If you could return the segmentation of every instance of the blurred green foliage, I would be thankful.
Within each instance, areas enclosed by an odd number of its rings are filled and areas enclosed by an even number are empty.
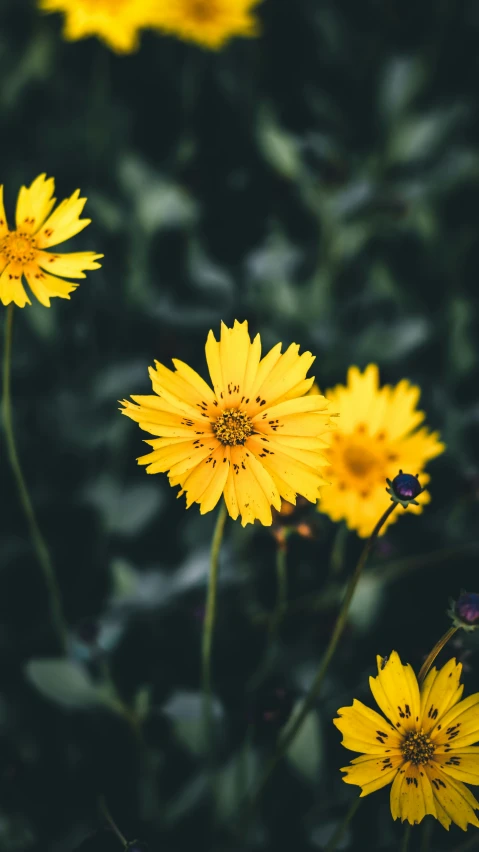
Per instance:
[[[320,852],[357,791],[342,784],[338,767],[349,761],[330,719],[356,696],[371,705],[367,682],[376,655],[396,649],[417,668],[447,625],[447,599],[462,587],[477,591],[479,464],[479,399],[477,273],[479,262],[479,6],[471,0],[381,0],[266,0],[260,8],[262,39],[237,41],[217,55],[146,33],[139,54],[119,58],[93,39],[73,44],[62,43],[60,16],[41,17],[29,0],[3,0],[0,10],[0,150],[7,209],[12,212],[18,188],[44,171],[56,178],[59,199],[81,186],[93,224],[75,240],[75,248],[105,252],[102,270],[88,275],[69,302],[55,300],[50,311],[37,304],[15,313],[13,388],[17,436],[25,473],[55,565],[71,630],[71,657],[57,669],[37,661],[55,656],[43,587],[3,451],[0,458],[2,485],[0,603],[0,845],[4,852],[120,848],[97,814],[97,796],[103,794],[127,838],[141,836],[154,850],[229,848],[233,816],[275,740],[278,726],[311,682],[333,625],[339,595],[361,546],[352,534],[338,547],[337,528],[312,510],[314,539],[289,539],[289,603],[269,681],[250,686],[267,640],[266,617],[275,601],[275,543],[270,530],[227,525],[214,655],[219,792],[211,808],[199,723],[199,654],[209,543],[215,518],[184,510],[164,476],[147,477],[134,460],[142,452],[141,433],[117,413],[117,399],[149,390],[147,365],[177,356],[205,374],[204,344],[208,330],[237,317],[261,333],[265,349],[279,340],[314,351],[316,378],[322,389],[344,380],[348,365],[378,362],[383,381],[394,383],[405,377],[420,385],[429,424],[447,441],[447,454],[430,464],[432,502],[420,519],[404,515],[379,544],[353,604],[348,627],[321,700],[265,794],[251,849]],[[390,818],[387,789],[365,800],[340,848],[384,852],[398,848],[401,830]],[[477,642],[473,634],[450,649],[465,662],[467,693],[479,690]],[[141,755],[127,722],[112,708],[113,694],[137,710],[143,721],[146,749]],[[433,825],[431,851],[458,849],[464,835]]]

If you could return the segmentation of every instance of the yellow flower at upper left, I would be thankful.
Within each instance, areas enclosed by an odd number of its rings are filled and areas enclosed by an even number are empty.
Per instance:
[[[137,50],[139,43],[139,33],[141,29],[150,25],[159,0],[39,0],[39,5],[42,10],[48,12],[62,12],[65,16],[63,35],[66,40],[73,41],[92,36],[96,36],[118,53],[127,53]]]
[[[104,256],[91,251],[71,253],[55,253],[45,250],[69,239],[85,228],[92,220],[79,218],[87,199],[79,197],[80,190],[76,190],[70,198],[64,200],[53,210],[56,200],[53,196],[54,190],[54,179],[41,174],[28,187],[22,186],[18,195],[16,209],[16,228],[12,231],[8,227],[3,200],[3,184],[0,188],[0,299],[4,306],[13,303],[22,308],[31,302],[24,284],[25,279],[33,294],[41,304],[50,307],[50,298],[55,297],[70,299],[69,294],[79,285],[64,278],[85,278],[84,270],[92,270],[101,267],[97,261]]]

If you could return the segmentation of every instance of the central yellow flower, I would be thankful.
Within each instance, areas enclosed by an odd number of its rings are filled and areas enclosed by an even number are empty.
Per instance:
[[[324,436],[332,428],[325,398],[318,394],[307,395],[315,379],[305,377],[315,358],[308,351],[299,356],[299,347],[294,343],[282,355],[280,342],[261,360],[261,343],[259,335],[251,342],[246,322],[235,322],[232,329],[222,324],[220,342],[210,330],[206,345],[206,356],[213,387],[213,391],[200,376],[182,361],[174,360],[175,372],[157,362],[150,375],[156,396],[133,396],[135,404],[125,400],[123,413],[139,423],[141,428],[159,437],[148,442],[154,451],[138,459],[140,464],[147,464],[147,473],[168,472],[171,486],[179,485],[187,497],[187,508],[196,501],[202,514],[212,510],[223,494],[230,515],[235,519],[241,514],[243,526],[257,519],[267,526],[272,523],[271,505],[280,510],[282,498],[294,504],[298,493],[315,503],[324,482],[321,471],[326,462],[322,452],[326,446]]]
[[[355,699],[350,707],[341,708],[334,723],[344,736],[342,743],[346,748],[363,753],[340,771],[346,772],[344,782],[362,787],[361,796],[365,796],[391,783],[390,805],[393,818],[418,824],[428,814],[437,818],[447,830],[452,821],[465,831],[469,823],[479,828],[479,821],[474,811],[479,809],[479,803],[464,784],[479,785],[479,747],[473,745],[479,738],[479,692],[461,701],[463,687],[460,683],[462,665],[451,659],[439,671],[433,666],[420,688],[411,665],[402,665],[398,654],[394,650],[388,660],[377,657],[378,676],[370,679],[370,689],[384,717]]]
[[[104,256],[93,252],[83,252],[59,254],[45,250],[65,241],[85,228],[92,220],[80,218],[86,199],[80,197],[79,189],[69,198],[61,202],[52,213],[56,200],[53,196],[54,180],[42,174],[32,182],[30,187],[22,187],[18,195],[16,211],[16,230],[9,231],[3,203],[3,185],[0,189],[0,299],[5,306],[12,302],[21,307],[31,303],[22,282],[24,277],[37,300],[49,308],[51,297],[70,298],[69,293],[79,285],[61,278],[85,278],[84,271],[99,268],[98,260]]]
[[[157,4],[156,18],[155,22],[158,29],[187,41],[191,41],[209,49],[221,49],[230,38],[237,36],[249,37],[258,35],[259,31],[258,21],[252,14],[252,10],[261,0],[161,0]]]
[[[425,415],[416,409],[420,390],[405,380],[394,386],[379,386],[379,373],[376,365],[370,364],[362,374],[356,367],[349,368],[346,386],[340,385],[325,392],[339,416],[338,429],[331,436],[331,444],[327,456],[331,466],[325,475],[331,484],[323,490],[319,510],[329,515],[333,521],[345,520],[349,528],[357,531],[359,536],[366,537],[370,535],[378,519],[387,506],[386,479],[393,479],[401,468],[420,474],[421,485],[425,485],[430,478],[423,472],[426,462],[443,452],[444,448],[437,433],[430,433],[426,427],[418,428]],[[426,490],[418,496],[418,506],[410,505],[407,510],[418,514],[430,499]],[[397,512],[392,514],[382,528],[381,533],[400,516]]]

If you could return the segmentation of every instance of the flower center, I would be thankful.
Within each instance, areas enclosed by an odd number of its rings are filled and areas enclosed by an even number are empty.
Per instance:
[[[227,446],[244,445],[248,437],[253,433],[254,429],[251,419],[243,412],[238,409],[225,409],[213,424],[212,428],[215,435],[222,444]]]
[[[36,245],[34,238],[23,232],[12,231],[8,233],[0,242],[0,254],[4,255],[8,261],[13,261],[24,264],[33,261],[35,257]]]
[[[217,9],[215,0],[189,0],[188,7],[189,14],[197,21],[202,22],[206,22],[214,20],[217,15]]]
[[[343,454],[343,459],[346,466],[353,475],[359,478],[362,478],[368,475],[378,463],[375,455],[366,448],[353,444],[345,447]]]
[[[407,734],[401,746],[402,752],[406,760],[410,760],[415,765],[423,764],[428,762],[434,753],[434,746],[429,737],[422,730],[418,731],[412,731]]]

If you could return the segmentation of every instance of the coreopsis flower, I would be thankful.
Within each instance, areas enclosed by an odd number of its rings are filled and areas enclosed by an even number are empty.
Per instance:
[[[349,367],[346,386],[340,385],[325,392],[335,410],[339,413],[338,428],[331,436],[331,445],[326,455],[331,465],[325,475],[331,484],[323,489],[318,509],[335,521],[345,520],[349,528],[356,531],[360,537],[368,537],[387,506],[386,483],[388,478],[395,479],[400,468],[419,474],[421,485],[416,496],[418,505],[409,503],[408,511],[420,513],[424,505],[431,500],[428,492],[420,489],[430,480],[423,468],[427,462],[445,450],[437,432],[431,433],[427,427],[419,427],[426,415],[416,408],[421,390],[404,379],[395,386],[379,386],[379,374],[377,365],[371,363],[362,374],[357,367]],[[398,513],[393,512],[383,526],[380,534],[397,519]]]
[[[253,37],[259,35],[259,23],[251,11],[261,0],[160,0],[157,6],[156,25],[160,30],[184,40],[193,42],[205,48],[216,50],[221,49],[227,41],[236,36]]]
[[[213,390],[192,368],[173,358],[174,372],[157,362],[150,375],[155,396],[133,396],[134,403],[124,400],[122,413],[138,422],[141,428],[159,437],[145,442],[152,446],[152,452],[138,459],[139,464],[147,465],[147,473],[168,472],[170,484],[181,488],[180,495],[186,493],[186,507],[199,502],[201,514],[211,511],[223,495],[230,515],[234,519],[241,515],[243,526],[258,519],[266,526],[272,523],[271,505],[280,510],[282,497],[294,504],[297,493],[314,503],[318,498],[324,464],[324,435],[331,427],[326,398],[318,394],[305,396],[315,379],[305,377],[315,358],[308,351],[299,356],[299,346],[293,343],[283,355],[280,342],[261,360],[261,342],[259,334],[251,343],[247,323],[235,322],[232,329],[222,323],[219,341],[209,332],[205,349]]]
[[[436,817],[447,830],[452,821],[465,831],[469,823],[479,828],[479,821],[475,813],[479,803],[464,783],[479,785],[479,748],[472,745],[479,740],[479,692],[461,701],[463,687],[460,683],[462,665],[451,659],[439,670],[431,668],[421,687],[411,666],[402,664],[398,654],[394,650],[388,659],[377,657],[378,675],[369,679],[371,691],[384,716],[355,699],[352,706],[340,708],[334,723],[344,736],[342,743],[347,749],[363,753],[340,771],[347,773],[343,779],[346,783],[361,786],[361,798],[391,783],[390,805],[393,818],[413,824],[419,823],[428,814]]]
[[[158,8],[162,4],[162,0],[39,0],[40,7],[43,11],[65,13],[63,35],[66,40],[73,41],[92,36],[96,36],[118,53],[127,53],[137,50],[139,43],[139,34],[141,29],[150,26]]]
[[[5,306],[12,302],[21,307],[32,303],[23,284],[24,279],[38,301],[49,308],[51,297],[70,298],[69,294],[79,285],[63,278],[86,278],[84,271],[99,268],[98,260],[104,256],[91,251],[71,253],[55,253],[47,250],[77,234],[92,221],[79,218],[87,199],[79,197],[80,190],[76,190],[70,198],[64,200],[52,211],[57,200],[53,198],[54,180],[41,173],[32,183],[30,187],[21,187],[16,204],[16,229],[9,230],[3,204],[3,186],[0,186],[0,299]]]

